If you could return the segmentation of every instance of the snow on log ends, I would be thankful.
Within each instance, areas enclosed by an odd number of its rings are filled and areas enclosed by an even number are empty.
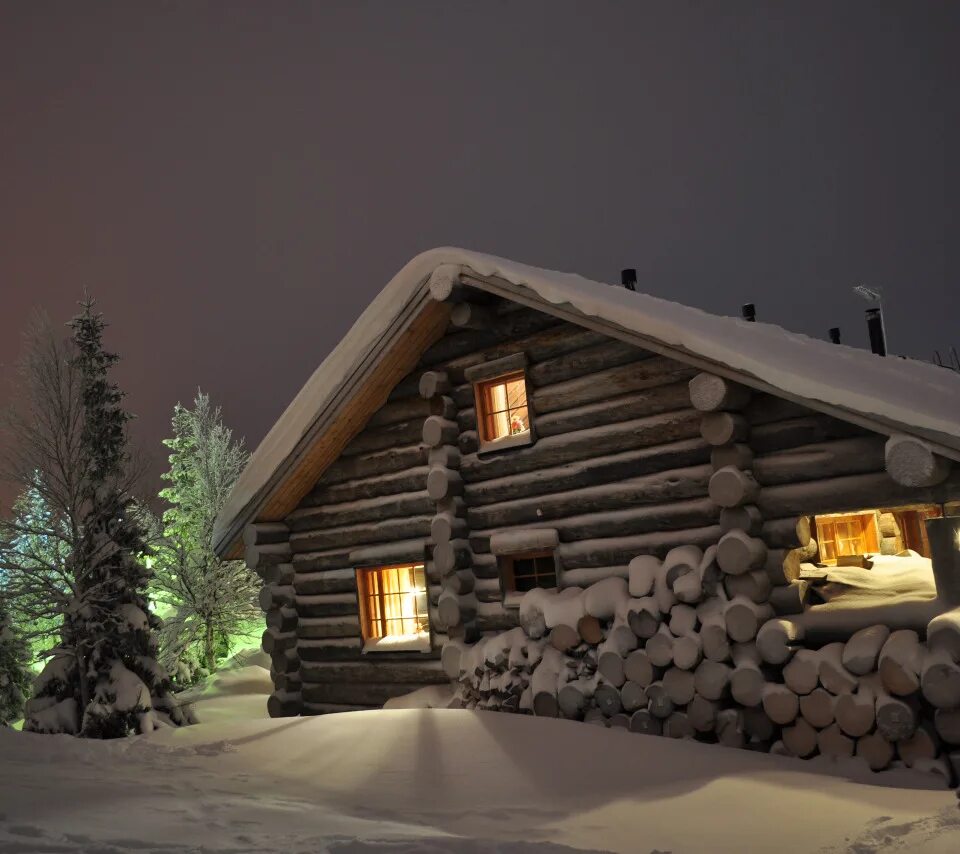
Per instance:
[[[557,306],[569,305],[583,314],[611,323],[667,345],[742,372],[787,393],[900,424],[936,432],[954,447],[960,446],[960,374],[914,360],[893,357],[881,358],[858,348],[835,345],[763,323],[749,323],[737,318],[718,316],[649,295],[591,281],[575,275],[536,268],[454,247],[427,251],[411,260],[369,305],[337,347],[316,370],[257,448],[217,521],[213,540],[219,542],[238,516],[285,461],[318,417],[329,408],[357,369],[411,304],[431,292],[434,298],[451,295],[457,277],[462,273],[498,278]]]

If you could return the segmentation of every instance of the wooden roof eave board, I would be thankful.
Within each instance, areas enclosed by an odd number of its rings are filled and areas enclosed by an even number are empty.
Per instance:
[[[546,301],[531,289],[496,276],[486,276],[470,272],[461,275],[462,284],[475,287],[627,342],[745,385],[758,391],[766,392],[805,406],[811,409],[886,435],[899,433],[917,436],[927,441],[935,452],[949,459],[960,461],[960,448],[953,444],[955,440],[939,432],[893,421],[881,416],[866,414],[785,391],[748,373],[708,359],[682,348],[667,344],[607,320],[587,315],[569,304],[559,305]]]
[[[425,281],[394,319],[387,331],[363,356],[298,441],[294,449],[247,503],[214,545],[217,553],[230,558],[239,558],[243,555],[242,535],[245,526],[254,521],[281,521],[292,511],[372,415],[385,401],[395,385],[415,367],[423,351],[442,336],[448,324],[450,306],[432,299]]]

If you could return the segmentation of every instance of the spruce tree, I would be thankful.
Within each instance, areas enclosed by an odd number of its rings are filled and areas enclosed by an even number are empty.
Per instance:
[[[163,442],[170,450],[170,470],[161,476],[171,484],[159,494],[170,504],[162,519],[163,534],[156,561],[155,597],[172,610],[164,620],[162,662],[189,680],[190,662],[198,661],[207,673],[214,670],[217,658],[233,637],[246,635],[260,618],[256,600],[260,582],[242,561],[222,561],[215,553],[212,540],[214,523],[248,458],[241,442],[233,440],[231,431],[223,423],[220,409],[212,406],[208,395],[199,391],[191,409],[177,403],[172,419],[173,437]]]
[[[156,728],[159,714],[178,724],[184,718],[172,699],[169,679],[156,661],[158,620],[150,612],[146,594],[150,573],[142,559],[150,553],[129,492],[126,426],[132,416],[122,407],[122,393],[108,374],[119,358],[102,347],[103,317],[93,311],[93,301],[88,299],[81,304],[82,312],[71,322],[74,362],[80,378],[80,400],[83,422],[79,446],[85,462],[80,488],[81,506],[79,536],[69,558],[74,602],[66,613],[62,632],[64,644],[37,680],[24,728],[37,731],[72,731],[86,737],[119,737]]]
[[[21,717],[24,705],[28,695],[31,676],[29,669],[30,653],[29,646],[13,624],[10,614],[6,611],[3,599],[3,590],[0,588],[0,727],[10,726]]]

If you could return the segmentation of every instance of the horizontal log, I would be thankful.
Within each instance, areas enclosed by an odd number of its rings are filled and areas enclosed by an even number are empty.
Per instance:
[[[303,702],[300,714],[304,716],[317,716],[329,714],[339,714],[347,712],[364,711],[379,709],[380,705],[349,704],[317,703]]]
[[[334,703],[383,705],[388,699],[410,693],[413,689],[412,685],[395,682],[371,683],[327,683],[304,683],[302,690],[303,701],[315,703]]]
[[[807,545],[811,538],[811,524],[809,516],[790,516],[786,518],[765,520],[759,534],[770,548],[792,549]]]
[[[740,414],[725,412],[710,412],[702,415],[700,432],[704,439],[713,446],[725,446],[743,441],[749,433],[749,428],[745,419]]]
[[[270,695],[267,700],[267,710],[270,718],[291,717],[296,716],[300,714],[302,707],[301,697],[299,693],[295,693],[283,691],[278,691]]]
[[[766,518],[785,517],[813,512],[826,513],[913,503],[941,503],[960,490],[960,477],[954,476],[944,483],[933,487],[911,488],[898,485],[884,472],[863,474],[761,488],[757,505]]]
[[[362,641],[358,638],[336,638],[332,639],[315,639],[299,641],[297,649],[302,666],[303,662],[311,662],[345,660],[358,660],[362,650]]]
[[[743,470],[751,470],[754,456],[750,446],[741,442],[711,447],[711,463],[715,471],[728,466]]]
[[[878,436],[860,436],[852,438],[806,445],[755,457],[753,463],[753,475],[762,486],[812,480],[843,475],[883,471],[883,438]]]
[[[312,507],[342,504],[360,500],[420,491],[424,488],[429,467],[425,465],[416,465],[414,467],[384,475],[379,475],[327,485],[321,483],[301,501],[301,507]]]
[[[593,403],[543,414],[538,413],[536,419],[536,433],[541,438],[601,426],[607,424],[690,408],[685,383],[679,382],[603,399]],[[468,429],[475,429],[475,413],[470,410],[473,417]]]
[[[364,429],[374,428],[417,420],[421,421],[431,414],[435,415],[433,401],[425,399],[420,394],[389,401],[382,406],[369,418]]]
[[[420,397],[425,400],[430,400],[443,395],[451,390],[451,382],[447,373],[442,371],[426,371],[420,377],[418,387]]]
[[[697,435],[699,415],[692,410],[682,410],[611,425],[591,430],[584,430],[542,439],[530,446],[514,449],[510,453],[493,456],[480,456],[471,453],[461,459],[461,472],[466,482],[471,482],[552,467],[566,463],[594,458],[598,456],[646,447],[657,446],[683,439],[690,439]]]
[[[607,336],[583,328],[570,323],[561,322],[527,336],[521,341],[504,341],[450,360],[444,364],[444,368],[456,383],[464,382],[466,369],[474,365],[511,355],[521,348],[531,362],[535,363],[609,340]]]
[[[453,444],[457,441],[460,431],[456,421],[446,419],[440,416],[432,415],[422,422],[421,435],[424,444],[431,448]]]
[[[364,429],[347,445],[341,453],[341,457],[348,457],[368,454],[386,449],[406,447],[414,443],[420,438],[423,423],[423,419],[418,418],[403,422],[377,427]]]
[[[449,681],[442,668],[440,660],[434,659],[419,661],[401,661],[382,659],[377,661],[343,662],[322,662],[302,661],[300,671],[303,683],[365,683],[434,684],[445,683]]]
[[[296,626],[296,632],[299,639],[318,639],[351,637],[352,638],[360,638],[360,624],[357,615],[350,616],[312,617],[299,617]]]
[[[380,566],[393,563],[415,562],[420,563],[424,561],[426,556],[426,542],[422,539],[410,539],[362,547],[349,551],[349,566],[359,567],[366,566]],[[429,533],[429,518],[426,525]]]
[[[426,538],[430,532],[431,515],[384,520],[380,522],[300,532],[291,535],[290,545],[293,553],[384,543],[419,536]]]
[[[699,437],[663,445],[605,455],[597,455],[580,461],[519,474],[510,474],[483,481],[466,483],[464,493],[469,506],[474,507],[534,496],[545,495],[619,481],[624,478],[636,477],[704,463],[709,459],[709,448]],[[510,457],[519,452],[512,451]]]
[[[760,425],[813,415],[815,414],[811,409],[800,404],[769,394],[755,392],[749,401],[743,409],[743,414],[751,425]]]
[[[262,634],[261,639],[261,649],[269,655],[291,649],[295,648],[297,643],[297,636],[292,632],[282,632],[270,629],[266,629]]]
[[[752,504],[759,493],[759,486],[749,471],[743,471],[732,466],[726,466],[714,472],[709,481],[709,494],[711,498],[719,507],[732,508],[747,504]]]
[[[260,546],[268,544],[276,544],[285,542],[289,536],[289,530],[286,524],[282,522],[261,522],[259,523],[250,523],[244,528],[243,539],[245,546]]]
[[[331,570],[315,573],[297,573],[293,579],[293,588],[297,595],[313,595],[333,593],[347,593],[356,591],[356,578],[354,569],[346,568],[347,569]]]
[[[437,465],[432,465],[427,477],[427,494],[432,501],[438,502],[458,496],[463,493],[464,487],[462,476],[458,471]]]
[[[691,544],[706,547],[716,542],[720,535],[719,525],[715,525],[688,530],[659,532],[635,536],[585,540],[571,543],[561,543],[557,553],[563,569],[629,564],[630,560],[641,554],[650,554],[663,557],[673,548],[679,545]]]
[[[258,599],[261,609],[265,612],[277,608],[293,604],[295,596],[292,586],[288,585],[264,585],[259,592]]]
[[[469,383],[476,383],[485,381],[526,370],[528,362],[527,353],[520,351],[492,360],[479,363],[465,369],[463,373],[465,380]]]
[[[459,329],[485,329],[493,325],[496,321],[496,315],[490,308],[476,303],[466,301],[455,304],[451,311],[450,320],[452,327]]]
[[[740,529],[753,536],[761,535],[764,520],[755,505],[748,504],[732,507],[721,508],[719,522],[721,527],[725,533],[735,529]]]
[[[609,339],[601,343],[545,360],[528,368],[527,377],[536,388],[558,383],[650,358],[653,354],[634,345],[613,339]]]
[[[350,550],[339,549],[327,550],[329,551],[306,552],[293,555],[291,561],[296,572],[312,572],[348,568],[354,566],[350,559]]]
[[[885,444],[885,466],[892,479],[903,486],[914,487],[923,487],[936,485],[946,479],[952,466],[952,461],[935,454],[928,443],[916,437],[900,434],[889,437]]]
[[[268,628],[281,633],[295,631],[298,623],[298,617],[295,609],[291,606],[284,606],[279,608],[273,608],[266,612],[266,624]]]
[[[262,575],[266,568],[277,564],[289,562],[291,553],[291,548],[288,542],[260,545],[248,545],[245,550],[245,563],[250,570]]]
[[[342,456],[328,467],[318,482],[318,488],[347,481],[400,472],[423,464],[425,460],[425,452],[420,443],[419,429],[414,443],[403,447],[393,447],[371,453],[354,456]]]
[[[708,499],[703,498],[664,504],[657,504],[621,510],[611,510],[550,520],[550,527],[558,530],[561,542],[572,543],[580,540],[635,536],[650,532],[662,532],[693,529],[710,525],[716,521],[718,513],[716,506]],[[488,532],[475,531],[475,535]]]
[[[455,363],[468,354],[483,354],[479,361],[488,361],[494,358],[505,342],[513,342],[541,331],[563,324],[563,320],[529,308],[499,315],[495,326],[482,330],[469,330],[450,332],[427,349],[422,355],[419,363],[420,367],[443,367],[450,372],[451,362]],[[507,343],[507,352],[512,349]]]
[[[537,413],[546,413],[584,405],[599,400],[639,390],[687,380],[696,372],[688,366],[672,359],[657,356],[637,362],[610,368],[569,380],[539,387],[534,390],[532,397],[533,407]]]
[[[322,617],[355,616],[358,612],[358,603],[356,594],[325,594],[309,596],[298,596],[293,604],[300,618],[311,617]]]
[[[868,435],[869,431],[857,426],[826,415],[817,414],[750,427],[750,445],[756,455],[760,455],[801,446],[826,442],[830,440],[857,436]]]
[[[328,504],[318,507],[300,507],[287,517],[287,522],[293,532],[320,530],[427,514],[434,509],[434,501],[425,490],[426,478],[425,473],[417,491],[373,498],[365,498],[340,504]]]
[[[466,515],[471,528],[479,529],[544,521],[564,516],[629,508],[688,498],[705,497],[711,472],[709,465],[702,464],[698,466],[671,470],[637,478],[626,478],[612,483],[558,492],[546,495],[469,508]]]
[[[723,410],[740,410],[746,405],[752,395],[749,388],[719,376],[708,373],[699,373],[689,381],[689,392],[691,401],[695,409],[704,412],[711,412]]]

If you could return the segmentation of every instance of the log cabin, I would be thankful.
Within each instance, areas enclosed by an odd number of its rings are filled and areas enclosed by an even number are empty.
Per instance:
[[[897,759],[954,775],[947,759],[960,743],[960,374],[938,366],[820,341],[767,324],[711,314],[633,291],[457,249],[439,249],[418,256],[393,278],[309,380],[257,449],[216,524],[217,553],[244,560],[262,579],[263,647],[272,659],[272,717],[371,709],[423,686],[452,684],[457,705],[565,717],[804,756],[857,754],[879,770]]]

